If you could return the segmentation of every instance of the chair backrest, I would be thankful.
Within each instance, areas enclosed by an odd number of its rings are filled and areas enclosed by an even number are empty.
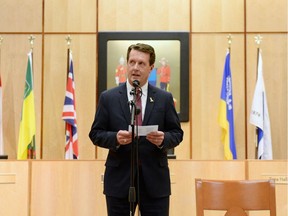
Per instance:
[[[275,189],[275,185],[274,180],[213,180],[195,179],[196,195],[196,202],[197,216],[204,216],[204,210],[222,210],[227,211],[226,216],[231,216],[235,215],[239,216],[246,215],[245,211],[254,210],[270,210],[270,216],[276,216],[276,206]]]

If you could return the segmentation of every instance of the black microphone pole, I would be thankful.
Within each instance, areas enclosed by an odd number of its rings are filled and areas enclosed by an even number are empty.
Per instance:
[[[139,83],[140,84],[138,80],[134,80],[133,83],[133,85],[134,89],[129,93],[133,95],[133,99],[130,103],[131,107],[131,123],[130,123],[132,131],[132,135],[131,152],[131,169],[130,180],[129,197],[128,197],[130,205],[130,216],[133,216],[134,214],[134,205],[136,201],[135,179],[135,117],[137,114],[136,99],[136,95],[137,87],[139,87]]]

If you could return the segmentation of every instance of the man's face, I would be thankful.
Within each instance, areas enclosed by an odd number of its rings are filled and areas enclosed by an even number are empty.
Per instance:
[[[147,81],[150,73],[154,66],[149,64],[150,55],[147,53],[142,52],[135,50],[131,50],[127,64],[127,73],[129,82],[133,87],[133,82],[134,80],[138,80],[140,83],[141,88]]]

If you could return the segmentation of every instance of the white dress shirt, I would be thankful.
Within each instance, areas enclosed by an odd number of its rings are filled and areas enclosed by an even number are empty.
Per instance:
[[[142,120],[144,120],[144,117],[146,105],[148,92],[148,82],[147,82],[141,87],[142,93],[141,100],[142,108],[141,106],[142,116]],[[129,101],[132,101],[134,96],[129,93],[134,89],[134,87],[130,85],[129,81],[127,80],[126,84],[127,88],[127,96]],[[131,107],[130,108],[131,110]]]

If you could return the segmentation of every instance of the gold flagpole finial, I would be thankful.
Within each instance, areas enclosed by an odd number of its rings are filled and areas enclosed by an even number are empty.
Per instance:
[[[228,48],[230,49],[232,42],[232,35],[230,33],[227,37],[228,43]]]
[[[254,37],[255,41],[255,42],[258,46],[259,48],[262,41],[263,37],[259,34],[258,35]]]
[[[0,34],[0,48],[2,44],[2,43],[4,39]]]
[[[67,43],[68,48],[70,48],[71,43],[72,39],[70,35],[69,35],[65,38]]]
[[[28,37],[28,41],[29,39],[31,49],[33,49],[34,44],[35,36],[31,35]]]

